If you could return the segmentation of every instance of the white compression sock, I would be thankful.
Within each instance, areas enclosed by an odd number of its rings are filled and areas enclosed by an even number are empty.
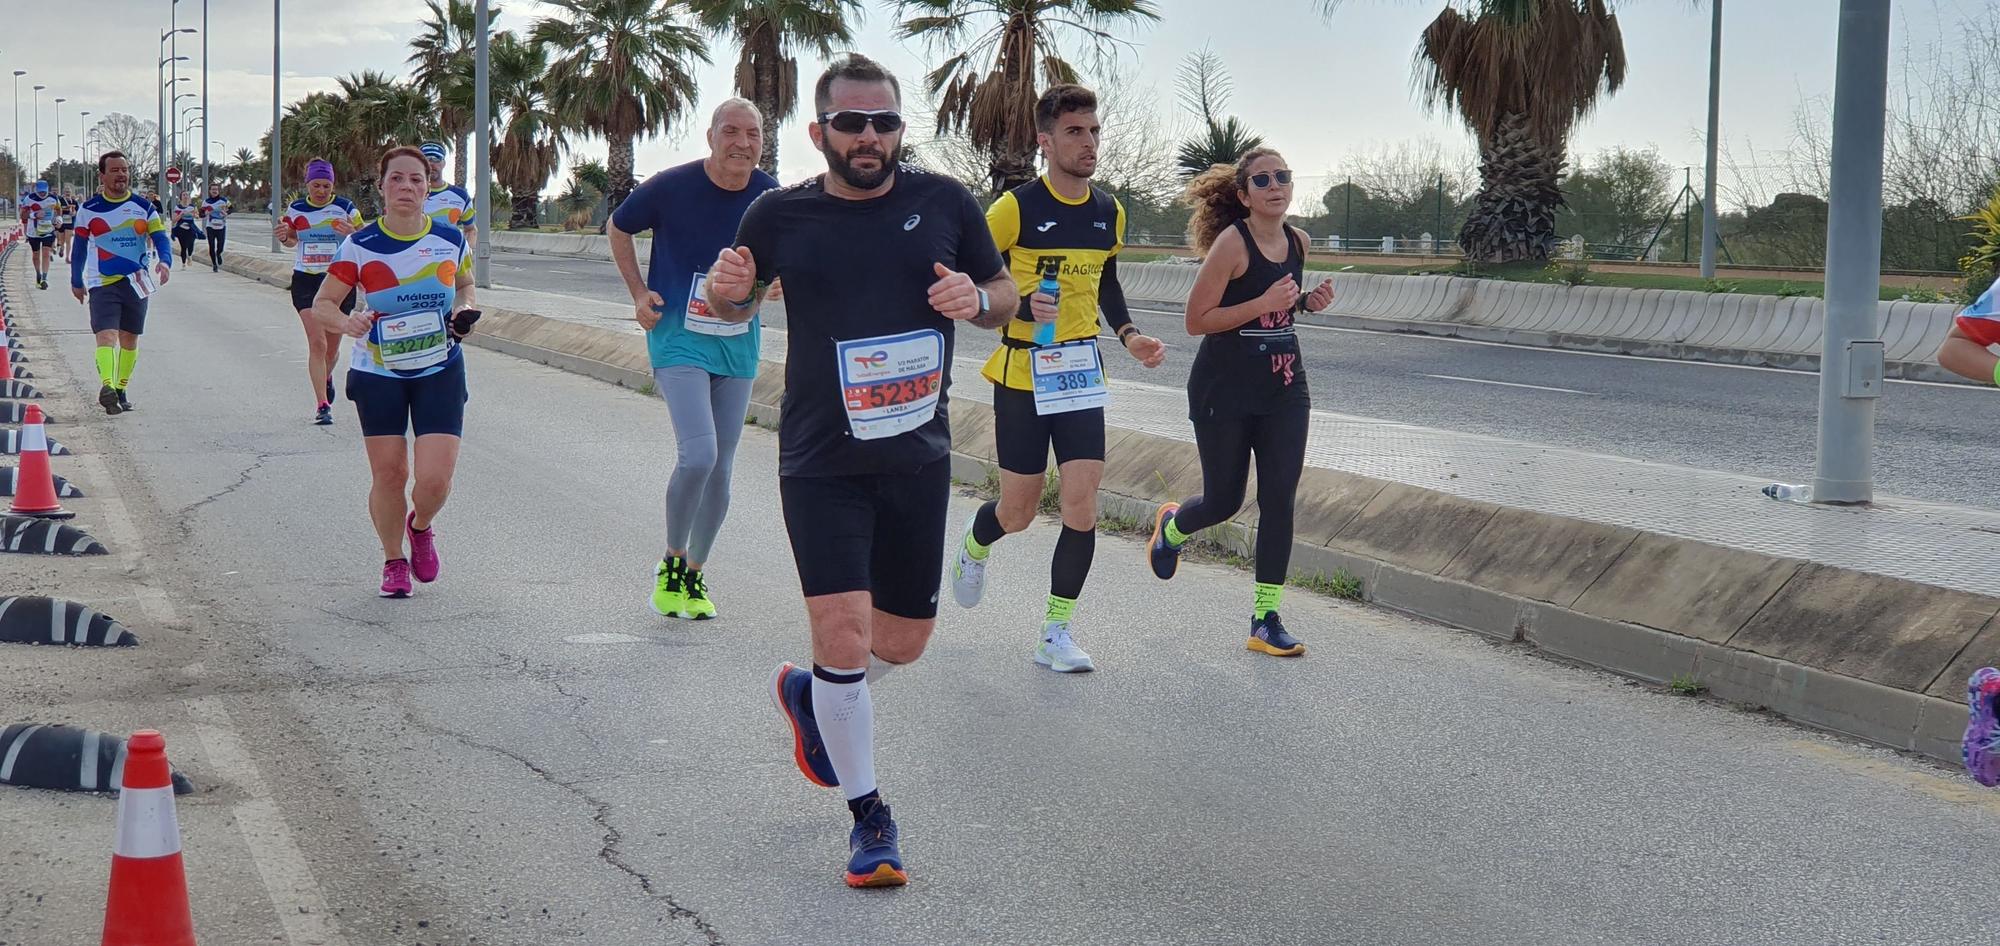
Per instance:
[[[872,703],[867,682],[867,668],[845,669],[819,667],[815,665],[811,693],[815,716],[827,754],[845,796],[849,801],[876,791],[872,736]]]

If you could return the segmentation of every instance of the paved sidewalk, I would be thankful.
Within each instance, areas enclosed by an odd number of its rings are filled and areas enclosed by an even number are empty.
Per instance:
[[[1508,507],[1575,518],[1772,555],[1805,560],[1967,592],[2000,596],[2000,510],[1880,495],[1870,508],[1846,508],[1773,501],[1758,492],[1769,480],[1400,423],[1315,409],[1307,458],[1311,466],[1378,478]],[[1120,380],[1107,416],[1118,427],[1193,442],[1182,390]],[[479,291],[483,305],[623,331],[639,336],[628,306],[504,286]],[[964,332],[954,373],[953,396],[990,404],[990,388],[978,377],[986,346]],[[764,358],[783,361],[784,333],[768,329],[764,334]],[[259,248],[245,255],[270,256]]]

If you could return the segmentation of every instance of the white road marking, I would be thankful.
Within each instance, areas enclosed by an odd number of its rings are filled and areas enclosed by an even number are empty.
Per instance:
[[[1645,361],[1652,364],[1767,372],[1814,378],[1818,377],[1818,371],[1757,365],[1744,365],[1617,353],[1560,349],[1493,341],[1414,333],[1386,332],[1377,330],[1319,325],[1298,321],[1294,327],[1318,331],[1366,335],[1379,338],[1395,338],[1501,348],[1547,354]],[[1947,388],[1969,392],[1992,393],[2000,390],[1981,386],[1913,379],[1886,378],[1886,383]],[[1157,315],[1179,315],[1179,312],[1134,307],[1134,311]]]
[[[577,273],[558,269],[550,269],[546,271],[551,274],[568,275],[578,275]]]
[[[244,792],[246,799],[231,806],[234,818],[290,946],[342,946],[345,942],[334,926],[323,894],[255,763],[242,746],[229,715],[217,697],[202,697],[186,702],[207,758],[218,774]]]
[[[1432,374],[1424,374],[1421,376],[1431,378],[1511,387],[1590,396],[1595,396],[1593,392],[1589,392],[1566,388],[1526,384],[1448,375]]]

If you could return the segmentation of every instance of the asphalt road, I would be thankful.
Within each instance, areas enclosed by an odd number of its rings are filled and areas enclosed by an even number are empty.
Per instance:
[[[1791,482],[1810,482],[1816,450],[1817,374],[1577,353],[1307,326],[1303,348],[1317,408],[1345,413]],[[2000,393],[1990,388],[1891,382],[1877,407],[1876,470],[1878,492],[1991,507],[2000,501],[1970,472],[1983,468],[2000,452],[2000,425],[1987,422],[2000,407]],[[495,284],[622,302],[627,298],[610,262],[498,252],[492,259]],[[1176,386],[1184,383],[1196,342],[1185,333],[1178,310],[1134,313],[1143,330],[1167,341],[1171,349],[1167,364],[1152,372],[1116,355],[1106,360],[1114,375]],[[783,326],[782,314],[774,314],[770,324]]]
[[[227,707],[310,874],[266,870],[271,836],[244,826],[248,855],[192,836],[188,854],[206,942],[266,942],[307,890],[345,944],[1125,944],[1972,943],[1994,938],[1990,880],[1965,855],[2000,844],[2000,799],[1957,774],[1744,713],[1559,664],[1391,613],[1294,592],[1284,610],[1313,653],[1285,662],[1243,651],[1247,573],[1191,561],[1171,584],[1149,577],[1138,541],[1105,536],[1076,625],[1102,672],[1058,677],[1029,661],[1054,534],[1048,521],[997,548],[986,603],[969,613],[947,601],[928,657],[876,687],[882,784],[902,823],[911,887],[858,893],[839,884],[847,818],[837,796],[804,783],[763,688],[771,665],[806,655],[803,613],[775,503],[775,435],[749,429],[736,465],[736,506],[710,571],[723,618],[696,626],[656,618],[646,604],[672,447],[665,408],[654,398],[474,349],[467,437],[452,501],[437,524],[446,573],[407,602],[376,599],[377,557],[363,511],[367,480],[351,409],[331,428],[308,427],[299,332],[263,285],[199,270],[179,275],[154,305],[130,416],[65,418],[105,448],[146,558],[195,634],[159,631],[100,687],[168,693]],[[9,890],[101,890],[106,823],[60,835],[85,851],[61,877],[17,843],[0,845]],[[57,717],[91,717],[94,698],[0,671],[5,690]],[[90,336],[72,328],[48,341],[75,378],[90,377]],[[218,802],[244,796],[191,750],[182,761]],[[35,942],[82,942],[96,931],[86,909],[74,930],[42,924]],[[39,915],[27,900],[0,919]]]

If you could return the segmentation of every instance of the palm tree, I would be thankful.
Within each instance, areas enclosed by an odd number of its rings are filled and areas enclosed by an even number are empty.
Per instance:
[[[539,226],[539,196],[568,146],[563,124],[549,106],[544,80],[548,69],[546,50],[537,44],[521,41],[510,31],[496,35],[490,45],[490,85],[495,116],[499,129],[493,160],[494,177],[512,196],[511,229]]]
[[[544,0],[561,11],[558,16],[536,22],[530,41],[558,51],[562,57],[551,64],[547,79],[547,96],[556,113],[568,116],[579,131],[604,137],[608,144],[608,169],[611,175],[610,206],[614,210],[633,189],[633,146],[637,136],[662,134],[695,103],[698,93],[690,61],[708,62],[707,46],[697,31],[677,22],[673,7],[662,0]]]
[[[1205,171],[1217,164],[1232,165],[1246,152],[1263,144],[1263,137],[1252,132],[1237,116],[1223,114],[1233,86],[1219,55],[1205,47],[1188,55],[1180,74],[1180,97],[1184,108],[1193,113],[1200,123],[1193,137],[1182,142],[1176,153],[1176,165],[1183,175],[1191,176]]]
[[[424,0],[430,14],[423,24],[424,32],[410,43],[411,53],[406,62],[413,66],[412,82],[439,103],[439,129],[454,140],[454,180],[464,183],[467,175],[467,142],[472,130],[474,89],[471,78],[477,33],[476,10],[471,0]],[[500,7],[489,8],[489,20],[501,13]]]
[[[936,125],[941,134],[963,131],[975,146],[991,155],[992,192],[996,195],[1035,178],[1036,137],[1033,110],[1044,86],[1077,81],[1078,72],[1064,57],[1056,32],[1063,27],[1080,35],[1092,55],[1107,56],[1118,41],[1107,29],[1132,19],[1156,20],[1160,17],[1152,0],[898,0],[898,12],[911,15],[899,27],[902,38],[922,38],[933,54],[948,53],[942,64],[926,76],[927,91],[938,98]]]
[[[756,103],[763,115],[763,153],[759,164],[768,173],[777,174],[778,126],[795,112],[798,77],[796,52],[802,48],[825,58],[832,54],[836,46],[853,42],[848,13],[858,20],[864,10],[860,0],[687,0],[700,26],[715,36],[734,35],[741,48],[735,75],[736,93]]]

